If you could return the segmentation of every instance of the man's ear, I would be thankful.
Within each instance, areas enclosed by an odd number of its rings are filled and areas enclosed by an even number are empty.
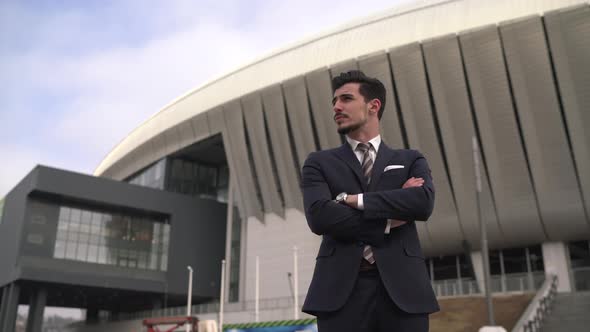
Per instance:
[[[379,110],[381,107],[381,102],[379,99],[375,98],[376,99],[372,99],[369,103],[369,110],[372,114],[377,115],[378,115]]]

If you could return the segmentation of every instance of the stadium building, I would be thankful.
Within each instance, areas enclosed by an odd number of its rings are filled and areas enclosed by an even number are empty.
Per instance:
[[[399,7],[286,47],[177,98],[130,133],[99,164],[93,176],[38,166],[0,202],[0,284],[2,291],[0,330],[9,332],[15,321],[18,304],[29,304],[29,331],[39,331],[44,306],[87,308],[87,321],[136,319],[156,315],[184,314],[187,292],[187,265],[194,268],[193,304],[198,317],[217,319],[220,296],[222,258],[225,262],[225,321],[229,323],[253,322],[257,264],[259,268],[260,321],[294,318],[294,302],[301,304],[312,275],[320,239],[309,230],[303,213],[299,171],[309,152],[336,147],[344,142],[332,122],[331,77],[354,68],[380,79],[386,85],[388,102],[381,122],[383,139],[391,147],[419,149],[429,160],[437,191],[435,210],[428,223],[417,222],[422,249],[417,258],[424,259],[438,296],[451,296],[476,293],[482,290],[483,272],[471,137],[476,137],[481,148],[483,194],[480,199],[482,220],[487,224],[493,291],[500,292],[537,290],[548,274],[557,275],[559,292],[590,291],[590,57],[590,6],[588,1],[432,0]]]

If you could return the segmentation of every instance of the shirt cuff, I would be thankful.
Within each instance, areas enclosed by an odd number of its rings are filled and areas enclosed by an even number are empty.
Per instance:
[[[389,219],[388,218],[387,223],[384,233],[387,234],[391,233],[390,232],[391,227],[392,223],[392,221],[393,220]]]
[[[357,208],[360,210],[364,210],[364,206],[363,195],[362,193],[357,195]]]

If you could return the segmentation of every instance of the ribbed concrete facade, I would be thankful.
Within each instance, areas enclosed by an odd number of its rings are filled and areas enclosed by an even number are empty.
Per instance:
[[[235,182],[237,205],[244,222],[242,299],[249,300],[254,296],[254,257],[261,256],[261,297],[291,296],[286,271],[292,271],[291,248],[296,245],[300,250],[300,290],[305,291],[310,280],[319,241],[307,228],[303,214],[298,172],[308,153],[343,144],[332,123],[330,78],[342,71],[358,68],[382,80],[388,90],[386,111],[381,121],[384,140],[392,147],[419,149],[429,160],[437,190],[436,207],[429,223],[418,223],[419,236],[426,255],[456,254],[463,251],[462,244],[465,240],[476,250],[479,245],[479,236],[471,139],[476,136],[481,146],[483,186],[482,206],[491,248],[508,248],[553,241],[590,239],[590,7],[587,1],[487,1],[466,0],[462,1],[428,1],[370,18],[283,50],[214,81],[174,101],[139,127],[117,146],[97,168],[95,175],[123,179],[171,153],[221,132],[232,178]]]

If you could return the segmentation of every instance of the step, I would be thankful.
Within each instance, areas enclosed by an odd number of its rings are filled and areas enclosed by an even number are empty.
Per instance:
[[[588,328],[588,326],[583,324],[578,324],[572,323],[570,324],[548,324],[543,326],[542,331],[543,332],[565,332],[563,331],[572,332],[587,332]]]

